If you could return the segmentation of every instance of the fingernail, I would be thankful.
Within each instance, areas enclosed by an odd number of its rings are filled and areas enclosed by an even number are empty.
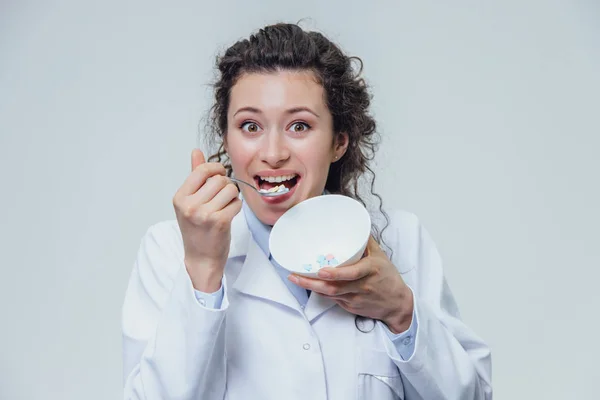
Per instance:
[[[296,284],[300,283],[299,282],[299,279],[294,275],[290,274],[288,277],[289,280]]]

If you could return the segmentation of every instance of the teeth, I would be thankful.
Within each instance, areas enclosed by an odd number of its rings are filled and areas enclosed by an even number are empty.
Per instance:
[[[266,177],[260,176],[260,179],[272,183],[279,183],[285,181],[291,180],[297,176],[296,174],[290,174],[292,175],[272,176]]]
[[[290,190],[283,185],[278,185],[280,186],[275,186],[269,189],[259,189],[259,192],[264,193],[280,193],[284,192],[284,193],[289,191]]]

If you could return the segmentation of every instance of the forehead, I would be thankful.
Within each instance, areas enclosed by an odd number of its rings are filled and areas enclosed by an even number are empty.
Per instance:
[[[289,71],[285,70],[265,73],[246,73],[239,78],[231,91],[229,112],[242,107],[252,106],[265,111],[282,111],[291,107],[308,107],[318,112],[326,110],[324,91],[322,85],[318,83],[313,71]]]

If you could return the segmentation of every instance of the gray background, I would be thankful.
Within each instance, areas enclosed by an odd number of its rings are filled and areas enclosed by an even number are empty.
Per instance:
[[[366,75],[375,95],[373,108],[384,138],[377,165],[378,187],[388,209],[400,207],[418,214],[435,239],[444,258],[447,275],[466,321],[492,346],[495,394],[497,399],[598,399],[600,332],[598,283],[600,262],[598,254],[600,143],[600,4],[596,1],[327,1],[101,1],[0,1],[0,211],[1,274],[0,283],[0,399],[115,399],[121,397],[120,307],[140,238],[150,224],[173,217],[171,198],[188,173],[190,151],[197,144],[198,124],[209,105],[214,55],[228,45],[268,22],[308,19],[303,26],[323,31],[350,53],[363,57]]]

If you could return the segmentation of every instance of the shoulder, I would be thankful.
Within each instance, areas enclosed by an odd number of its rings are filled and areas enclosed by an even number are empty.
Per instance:
[[[142,246],[145,250],[152,251],[160,251],[163,253],[169,253],[173,255],[179,255],[183,256],[183,244],[182,235],[176,220],[166,220],[154,224],[149,227],[142,239]]]
[[[136,266],[141,279],[149,278],[156,279],[160,282],[171,282],[183,264],[184,258],[184,252],[182,236],[177,221],[173,219],[159,222],[150,226],[142,237],[136,261]]]
[[[405,273],[415,268],[420,263],[420,256],[427,247],[433,247],[433,244],[429,238],[419,218],[414,214],[408,211],[400,209],[396,209],[388,212],[389,218],[389,222],[387,226],[383,225],[382,237],[384,242],[382,246],[401,273]]]
[[[173,219],[171,220],[167,220],[155,223],[148,228],[143,238],[151,238],[155,240],[164,241],[172,241],[181,242],[181,232],[178,225],[177,220]]]

